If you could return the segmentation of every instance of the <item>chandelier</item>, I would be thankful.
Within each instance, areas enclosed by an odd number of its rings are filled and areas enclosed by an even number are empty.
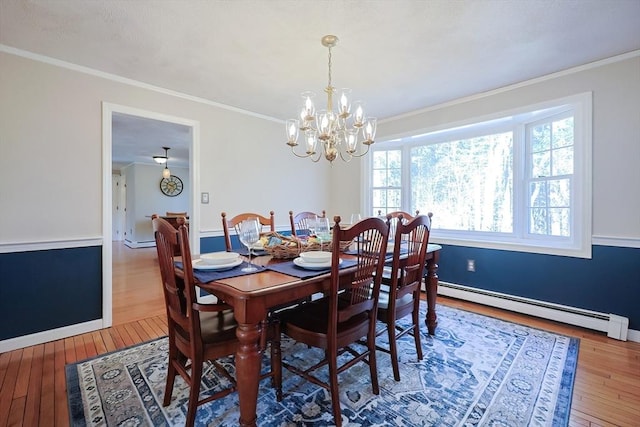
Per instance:
[[[369,150],[370,145],[374,143],[377,123],[377,118],[365,116],[363,101],[357,101],[351,104],[349,97],[351,93],[350,89],[341,89],[338,98],[338,104],[335,112],[333,106],[333,96],[336,90],[332,85],[332,72],[331,50],[338,43],[338,38],[333,35],[326,35],[321,40],[322,45],[328,48],[328,85],[324,90],[327,95],[327,108],[316,112],[314,101],[315,93],[307,91],[302,93],[303,104],[299,114],[299,119],[290,119],[286,121],[287,144],[291,147],[292,153],[298,157],[309,158],[314,162],[318,162],[323,155],[329,162],[333,162],[339,155],[344,162],[349,162],[352,158],[364,156]],[[304,154],[296,153],[299,133],[303,134],[305,150]]]

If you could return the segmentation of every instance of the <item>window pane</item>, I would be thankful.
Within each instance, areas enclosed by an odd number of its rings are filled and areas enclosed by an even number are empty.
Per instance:
[[[547,210],[543,208],[534,208],[530,210],[530,228],[529,232],[532,234],[547,234],[547,225],[548,221],[547,216]]]
[[[531,177],[536,178],[541,177],[545,177],[550,176],[550,151],[544,151],[543,152],[533,153],[531,161],[532,161]]]
[[[553,207],[570,207],[570,201],[571,197],[570,188],[570,179],[563,179],[561,180],[553,180],[549,181],[549,205]]]
[[[401,169],[390,169],[388,172],[388,179],[387,186],[394,187],[400,187],[401,185]]]
[[[575,144],[574,143],[574,134],[573,117],[568,117],[568,118],[561,120],[553,122],[552,131],[553,129],[553,148],[557,148]]]
[[[401,168],[401,151],[399,150],[394,150],[392,151],[387,151],[388,155],[388,162],[387,167],[390,168],[394,168],[398,169]]]
[[[511,232],[513,228],[512,208],[513,194],[513,169],[512,132],[497,134],[418,147],[411,149],[411,184],[413,203],[411,210],[418,209],[423,212],[433,211],[438,213],[437,227],[454,230]]]
[[[564,175],[568,175],[573,174],[573,166],[574,162],[573,155],[573,145],[568,147],[559,149],[552,151],[553,165],[552,176]]]
[[[373,168],[375,169],[379,169],[386,168],[386,162],[387,164],[386,155],[386,151],[374,151],[373,154]]]
[[[384,169],[380,170],[373,170],[373,187],[386,187],[387,185],[387,171]]]
[[[551,133],[551,128],[548,122],[537,126],[532,127],[531,132],[531,148],[532,152],[536,152],[550,149]]]
[[[569,208],[550,208],[549,211],[549,217],[550,229],[548,234],[555,236],[561,236],[565,237],[570,236],[570,229]]]
[[[547,206],[547,187],[546,182],[532,182],[530,185],[530,194],[529,196],[530,202],[529,206],[534,207],[543,207]]]
[[[397,189],[391,190],[393,189],[391,189],[387,191],[387,208],[391,209],[393,211],[401,210],[401,190]]]
[[[374,207],[386,207],[386,191],[384,190],[373,190],[373,203]]]

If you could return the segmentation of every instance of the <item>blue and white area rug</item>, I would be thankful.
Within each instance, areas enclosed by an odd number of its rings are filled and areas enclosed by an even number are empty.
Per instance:
[[[579,339],[560,335],[440,305],[437,309],[439,322],[435,337],[428,336],[423,323],[422,340],[424,359],[418,362],[412,337],[399,340],[401,382],[394,381],[388,353],[377,352],[380,395],[372,395],[368,367],[361,362],[339,376],[343,426],[567,426],[568,422],[579,344]],[[167,338],[156,340],[67,366],[67,385],[71,422],[72,426],[180,426],[184,424],[188,389],[180,377],[176,379],[171,406],[162,407],[168,351]],[[277,402],[268,379],[260,384],[257,412],[258,426],[333,426],[330,396],[324,389],[304,381],[283,368],[283,402]],[[237,392],[198,408],[196,426],[237,426],[239,418]],[[313,364],[323,354],[283,338],[282,351],[284,359],[298,365]],[[207,369],[200,396],[227,385],[226,380],[217,376],[214,369]],[[225,359],[225,364],[233,373],[233,358]]]

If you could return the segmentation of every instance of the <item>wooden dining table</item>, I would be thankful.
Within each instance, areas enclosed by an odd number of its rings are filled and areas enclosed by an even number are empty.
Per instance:
[[[260,343],[262,322],[272,308],[285,306],[313,295],[328,290],[330,285],[330,273],[326,272],[313,277],[303,279],[276,271],[267,270],[257,273],[197,283],[200,288],[214,295],[233,307],[235,318],[238,324],[236,333],[239,343],[235,358],[236,376],[240,411],[239,426],[256,426],[256,413],[262,354]],[[430,244],[428,248],[425,279],[427,300],[427,313],[425,321],[430,335],[434,334],[437,326],[436,302],[438,281],[437,271],[441,246]],[[254,263],[265,266],[284,261],[267,256],[260,256],[252,259]],[[346,275],[353,272],[353,268],[346,268],[339,270]]]

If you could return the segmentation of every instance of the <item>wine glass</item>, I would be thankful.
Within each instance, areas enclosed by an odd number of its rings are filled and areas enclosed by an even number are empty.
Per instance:
[[[257,218],[251,218],[244,220],[241,224],[239,236],[238,236],[241,243],[247,247],[248,251],[249,261],[249,265],[240,271],[247,272],[254,272],[258,270],[251,262],[252,246],[259,241],[260,237],[260,227]]]
[[[360,221],[361,219],[361,215],[358,213],[354,213],[352,214],[351,215],[351,220],[350,224],[352,225]]]
[[[318,217],[314,215],[314,217],[307,219],[306,226],[308,230],[308,236],[311,237],[316,237],[316,226]]]
[[[316,220],[316,233],[318,238],[320,242],[320,250],[323,250],[323,242],[331,239],[330,229],[329,222],[328,218],[324,217],[318,217]]]

